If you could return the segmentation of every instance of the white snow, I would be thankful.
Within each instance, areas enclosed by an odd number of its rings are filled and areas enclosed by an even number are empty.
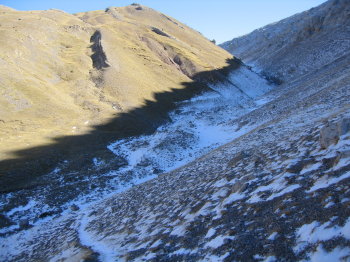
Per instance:
[[[170,234],[170,235],[179,236],[184,236],[186,233],[186,225],[182,224],[177,226],[176,226]]]
[[[79,259],[79,249],[76,247],[71,247],[50,258],[49,262],[65,261],[69,262],[70,261],[79,261],[82,259]]]
[[[229,205],[238,200],[240,200],[246,197],[246,195],[244,194],[235,192],[235,193],[230,194],[222,203],[222,205]]]
[[[218,187],[219,188],[224,186],[228,184],[228,182],[226,178],[225,178],[223,179],[222,179],[216,182],[211,186],[216,187]]]
[[[6,215],[8,216],[12,216],[14,214],[18,212],[26,211],[32,208],[36,205],[36,201],[32,200],[30,200],[27,204],[23,206],[19,206],[15,208],[14,208],[8,212],[7,213]]]
[[[288,173],[284,173],[266,185],[262,186],[260,186],[252,192],[250,193],[250,197],[248,201],[250,203],[255,203],[260,201],[264,201],[260,198],[259,193],[261,192],[272,191],[272,194],[265,200],[271,200],[275,198],[291,192],[299,188],[301,186],[297,184],[287,186],[287,180],[284,178],[293,174]]]
[[[212,261],[218,262],[225,261],[225,258],[229,256],[232,251],[233,253],[234,251],[235,250],[231,250],[231,252],[227,252],[224,255],[220,256],[213,255],[213,254],[205,256],[203,260],[201,261],[214,262]]]
[[[176,251],[171,253],[171,255],[180,255],[189,254],[193,252],[193,250],[185,249],[186,248],[181,248],[177,250]]]
[[[158,240],[151,245],[150,248],[154,248],[160,246],[158,245],[162,244],[162,240],[160,239]]]
[[[346,172],[346,173],[338,177],[330,177],[327,175],[324,176],[320,178],[315,181],[313,186],[307,191],[308,193],[313,192],[319,189],[326,188],[341,181],[350,177],[350,172]]]
[[[300,173],[302,175],[308,172],[310,172],[318,169],[322,166],[322,162],[317,162],[317,163],[310,165],[307,166],[302,169]]]
[[[81,217],[80,221],[80,225],[78,231],[79,239],[81,243],[82,244],[88,247],[89,247],[96,252],[100,253],[100,259],[103,261],[116,261],[117,253],[113,250],[113,246],[109,246],[106,242],[96,238],[96,236],[90,233],[89,232],[87,227],[89,223],[89,218],[85,215]]]
[[[216,200],[218,200],[226,196],[229,190],[230,189],[223,187],[225,188],[222,188],[215,193],[211,196],[211,199],[215,201]]]
[[[207,233],[205,237],[206,238],[211,238],[216,232],[216,230],[212,228],[210,228]]]
[[[293,191],[301,187],[299,186],[301,185],[295,184],[293,185],[291,185],[287,187],[280,191],[281,192],[274,193],[269,197],[265,200],[269,200],[268,201],[278,197],[284,195]]]
[[[330,252],[328,252],[324,249],[322,245],[318,245],[316,252],[312,253],[310,256],[310,261],[313,262],[321,262],[340,261],[345,261],[343,262],[349,261],[350,252],[350,248],[346,247],[342,248],[341,247],[337,247]]]
[[[149,260],[156,257],[156,254],[151,252],[147,254],[144,258],[145,260]]]
[[[275,240],[278,235],[278,233],[276,232],[274,232],[266,239],[271,240]]]
[[[262,261],[265,262],[273,262],[277,261],[276,257],[274,256],[270,256],[268,257],[264,260]]]
[[[350,198],[345,198],[341,200],[341,203],[344,203],[350,201]]]
[[[307,244],[311,244],[316,243],[320,241],[324,241],[329,240],[336,237],[343,237],[350,240],[350,217],[345,224],[345,225],[341,227],[336,225],[337,226],[332,226],[330,221],[323,224],[318,223],[320,222],[315,221],[309,224],[305,224],[296,231],[297,241],[297,245],[293,248],[295,252],[299,253]]]
[[[332,202],[327,203],[324,207],[327,208],[331,207],[335,204]]]
[[[231,239],[231,240],[235,238],[232,236],[224,236],[220,235],[210,241],[206,243],[205,247],[207,247],[215,249],[223,245],[226,239]]]
[[[263,259],[264,257],[264,256],[257,254],[252,257],[255,259]]]

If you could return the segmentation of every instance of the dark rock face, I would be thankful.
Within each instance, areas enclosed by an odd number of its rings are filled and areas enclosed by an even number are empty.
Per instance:
[[[101,41],[102,36],[101,32],[97,30],[92,36],[91,35],[90,41],[92,44],[91,48],[93,52],[93,53],[91,56],[91,58],[93,63],[93,67],[99,70],[109,67],[109,66],[107,62],[107,58],[102,46]]]
[[[153,32],[157,34],[163,36],[171,38],[170,37],[167,33],[166,33],[159,29],[155,27],[153,27],[151,28]]]

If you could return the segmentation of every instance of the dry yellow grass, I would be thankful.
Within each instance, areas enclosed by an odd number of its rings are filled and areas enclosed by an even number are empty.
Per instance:
[[[39,11],[18,11],[1,6],[0,11],[0,159],[16,158],[12,152],[41,145],[50,144],[53,138],[57,136],[80,134],[89,131],[93,125],[105,122],[117,113],[124,112],[144,105],[145,100],[153,100],[156,93],[185,88],[182,82],[193,81],[188,77],[197,72],[207,71],[226,66],[226,59],[231,58],[230,54],[213,44],[196,31],[173,19],[144,6],[132,6],[82,13],[74,15],[57,10]],[[98,30],[102,35],[102,44],[109,66],[101,70],[94,68],[91,57],[92,53],[90,38]],[[166,37],[153,32],[151,28],[157,28],[171,37]],[[180,58],[180,64],[173,61]]]

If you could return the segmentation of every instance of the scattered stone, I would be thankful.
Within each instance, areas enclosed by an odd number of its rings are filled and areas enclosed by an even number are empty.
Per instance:
[[[321,148],[324,148],[323,149],[327,148],[332,144],[336,144],[338,141],[340,136],[347,134],[350,130],[350,118],[344,118],[339,121],[335,123],[332,123],[328,122],[320,131],[320,140]]]
[[[1,214],[0,215],[0,228],[5,227],[7,227],[13,224],[10,219],[8,219],[5,215]]]
[[[328,122],[320,131],[320,144],[322,149],[326,149],[327,148],[332,144],[336,144],[338,142],[339,138],[339,136],[337,124],[331,123]]]
[[[238,153],[229,161],[228,165],[230,166],[234,166],[240,161],[250,156],[250,154],[248,152],[242,151]]]
[[[19,222],[20,229],[21,228],[28,228],[30,226],[29,221],[28,219],[21,219]]]
[[[54,215],[54,212],[52,211],[47,211],[49,212],[44,212],[38,216],[40,217],[38,218],[42,218],[41,219],[46,217]]]
[[[78,211],[80,209],[79,206],[78,206],[75,204],[74,204],[70,206],[70,209],[73,211]]]

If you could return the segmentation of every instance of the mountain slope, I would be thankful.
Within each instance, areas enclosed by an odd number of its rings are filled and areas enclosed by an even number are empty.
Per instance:
[[[22,230],[4,237],[2,249],[3,259],[15,261],[42,260],[67,261],[71,258],[107,261],[167,261],[171,260],[192,261],[318,261],[320,257],[327,257],[331,261],[346,261],[350,254],[349,243],[349,198],[350,161],[349,154],[350,110],[349,106],[350,56],[293,83],[271,91],[263,98],[267,103],[232,120],[236,130],[242,130],[241,134],[231,142],[182,167],[121,193],[112,194],[100,201],[65,210],[61,216],[49,217],[41,221],[33,221],[33,225],[24,225]],[[10,210],[7,214],[12,217],[31,210],[33,203],[28,201],[27,205]],[[28,248],[34,251],[29,253]]]
[[[138,10],[136,5],[123,8],[111,8],[106,11],[89,12],[84,14],[72,15],[56,10],[23,12],[4,9],[1,19],[1,63],[2,97],[1,106],[3,130],[7,128],[11,131],[11,123],[17,121],[22,123],[23,132],[41,129],[45,132],[49,125],[61,129],[66,127],[72,134],[72,126],[76,125],[78,130],[87,121],[93,121],[97,118],[107,118],[120,111],[124,111],[140,105],[147,99],[152,100],[152,93],[168,91],[172,88],[184,88],[180,83],[190,81],[191,75],[203,71],[223,67],[230,56],[193,30],[147,7]],[[91,37],[98,31],[101,35],[100,43],[109,65],[102,68],[94,68],[91,56],[93,52],[92,47],[95,40]],[[151,27],[158,27],[167,32],[172,37],[164,37],[153,32]],[[119,12],[123,18],[113,17],[113,13]],[[176,64],[183,62],[183,66]],[[12,136],[11,132],[5,134]]]
[[[256,30],[251,33],[224,43],[220,46],[239,57],[248,64],[253,66],[269,75],[274,77],[282,81],[289,81],[301,75],[317,70],[341,57],[349,54],[350,46],[350,7],[347,0],[328,1],[317,7]]]
[[[158,100],[157,95],[164,93],[175,93],[174,90],[184,90],[173,96],[172,100],[182,100],[185,95],[189,96],[209,88],[204,84],[192,89],[188,87],[196,74],[228,66],[227,60],[233,57],[198,33],[172,18],[140,5],[133,5],[118,8],[109,8],[104,11],[95,11],[73,15],[57,10],[21,12],[1,6],[0,31],[0,83],[1,87],[0,108],[0,158],[3,163],[0,169],[0,175],[13,177],[17,174],[27,173],[25,177],[51,170],[58,161],[62,161],[75,155],[89,154],[89,151],[99,151],[98,145],[83,152],[74,150],[81,146],[72,145],[71,140],[54,149],[45,149],[50,145],[74,136],[93,133],[97,125],[103,125]],[[134,116],[130,116],[131,121],[123,121],[122,127],[131,129],[130,133],[143,132],[154,128],[166,112],[172,101],[167,106],[164,102],[161,110],[149,112],[151,120],[139,127],[133,123]],[[104,134],[90,140],[108,140],[113,132],[122,125],[110,124],[104,127]],[[138,115],[147,114],[139,110]],[[73,147],[73,153],[66,153]],[[78,144],[87,144],[87,140]],[[23,177],[14,180],[22,181]],[[32,166],[36,170],[30,171]]]
[[[177,103],[168,115],[171,120],[148,134],[119,139],[108,146],[118,163],[97,158],[93,160],[95,167],[72,172],[64,168],[65,162],[52,172],[42,177],[46,183],[38,184],[27,190],[21,190],[1,195],[0,259],[7,261],[241,261],[348,261],[350,257],[350,208],[350,104],[350,55],[337,56],[337,49],[330,56],[337,58],[326,63],[323,57],[316,57],[315,64],[323,65],[316,70],[297,72],[292,81],[286,80],[276,88],[244,65],[205,72],[204,77],[220,76],[222,80],[209,83],[207,91]],[[301,41],[299,45],[312,50],[311,42]],[[96,63],[106,67],[102,54]],[[300,57],[299,64],[307,64],[308,57]],[[195,79],[203,79],[203,74],[196,74]],[[292,46],[286,53],[295,52]],[[101,50],[97,41],[95,50]],[[267,71],[274,76],[275,71]]]

